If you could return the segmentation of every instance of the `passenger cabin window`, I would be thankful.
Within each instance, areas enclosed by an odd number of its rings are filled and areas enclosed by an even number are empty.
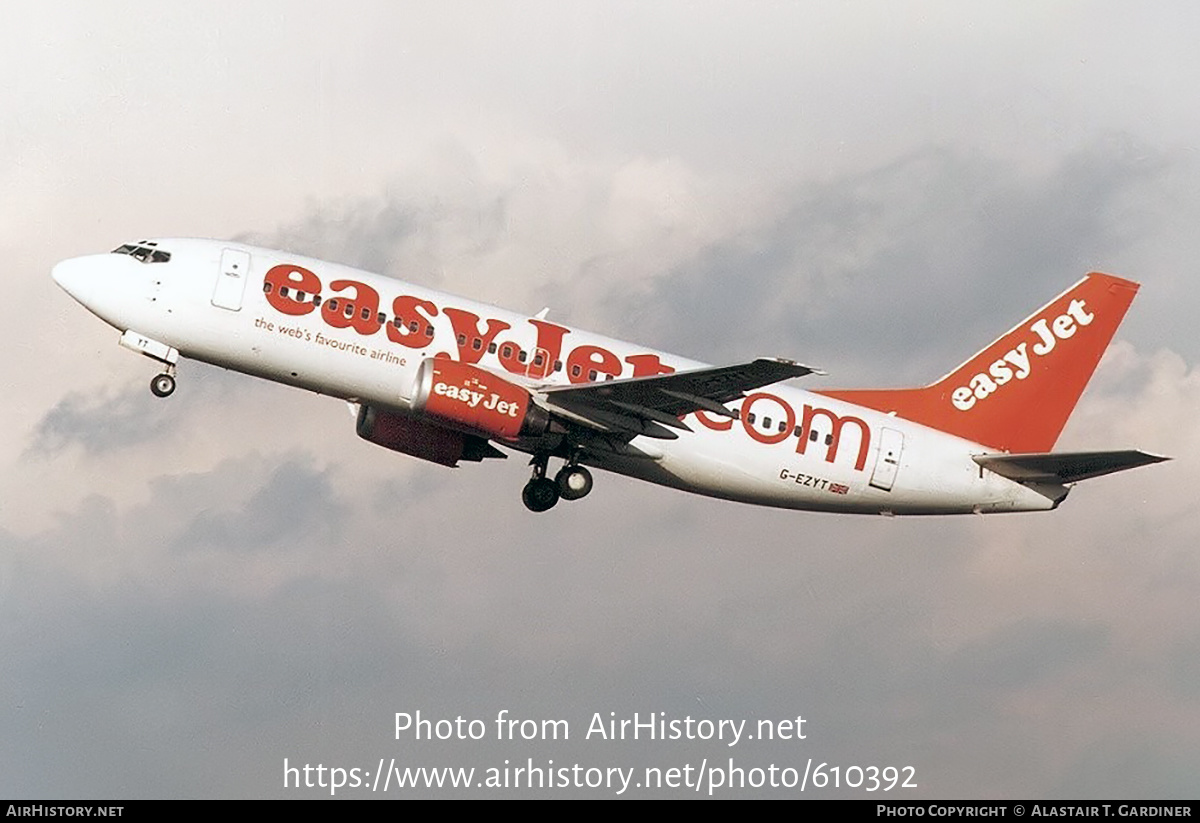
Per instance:
[[[171,258],[170,252],[158,248],[155,241],[142,240],[135,243],[124,244],[112,250],[112,253],[128,255],[144,263],[161,263],[168,262]]]

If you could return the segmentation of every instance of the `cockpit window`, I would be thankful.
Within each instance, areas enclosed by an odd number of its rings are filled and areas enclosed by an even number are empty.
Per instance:
[[[129,255],[144,263],[161,263],[168,262],[171,257],[170,252],[157,248],[156,242],[144,240],[136,243],[124,244],[113,250],[112,253]]]

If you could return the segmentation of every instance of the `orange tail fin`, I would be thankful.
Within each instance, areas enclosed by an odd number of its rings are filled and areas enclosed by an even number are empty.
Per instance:
[[[898,389],[831,390],[820,393],[896,415],[994,448],[1014,452],[1045,452],[1051,450],[1138,290],[1138,283],[1105,274],[1092,273],[937,382],[922,388]]]

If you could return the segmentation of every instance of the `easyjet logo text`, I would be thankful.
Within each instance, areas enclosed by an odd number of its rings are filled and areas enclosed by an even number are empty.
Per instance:
[[[498,318],[482,318],[473,312],[410,295],[398,295],[386,303],[375,288],[359,281],[339,278],[325,284],[317,274],[302,266],[285,264],[273,266],[264,276],[265,299],[275,310],[293,317],[318,312],[323,322],[333,329],[350,329],[362,336],[384,335],[391,342],[411,349],[427,349],[436,343],[444,345],[449,335],[436,335],[435,328],[439,315],[449,320],[457,352],[442,351],[432,355],[468,364],[479,364],[486,355],[494,355],[500,367],[512,374],[542,380],[561,370],[570,383],[584,383],[619,377],[639,377],[673,373],[674,368],[663,364],[656,353],[632,354],[622,357],[602,346],[583,344],[570,348],[564,344],[571,331],[567,328],[535,317],[527,320],[537,336],[513,328],[511,324]],[[517,338],[526,339],[524,347]]]
[[[491,393],[487,400],[483,402],[487,394],[467,388],[451,385],[444,382],[437,382],[432,389],[434,394],[456,400],[473,409],[478,407],[490,411],[516,418],[520,410],[520,403],[501,400],[500,395],[496,393]]]
[[[1046,356],[1055,351],[1060,341],[1069,339],[1075,335],[1080,327],[1090,325],[1095,318],[1095,314],[1089,313],[1083,300],[1076,299],[1071,301],[1066,312],[1051,320],[1040,318],[1028,327],[1035,337],[1012,348],[991,364],[986,371],[975,374],[966,385],[955,388],[951,394],[951,403],[958,410],[966,412],[1013,380],[1024,380],[1033,372],[1034,359]]]
[[[871,443],[871,433],[868,424],[861,418],[851,415],[840,415],[826,408],[804,404],[799,414],[786,400],[769,392],[755,392],[746,397],[738,414],[738,420],[747,435],[759,443],[775,445],[795,439],[795,454],[805,455],[809,446],[824,447],[824,460],[834,464],[847,432],[851,433],[849,443],[853,443],[857,434],[857,447],[854,469],[860,471],[864,470]],[[697,411],[694,416],[705,427],[719,431],[731,431],[735,421],[730,419],[714,419],[702,411]]]

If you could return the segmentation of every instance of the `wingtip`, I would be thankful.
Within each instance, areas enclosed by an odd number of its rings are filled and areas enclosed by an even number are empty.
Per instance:
[[[791,367],[796,372],[794,376],[799,377],[814,374],[823,376],[828,373],[823,370],[809,366],[787,358],[777,357],[763,357],[758,360]]]

